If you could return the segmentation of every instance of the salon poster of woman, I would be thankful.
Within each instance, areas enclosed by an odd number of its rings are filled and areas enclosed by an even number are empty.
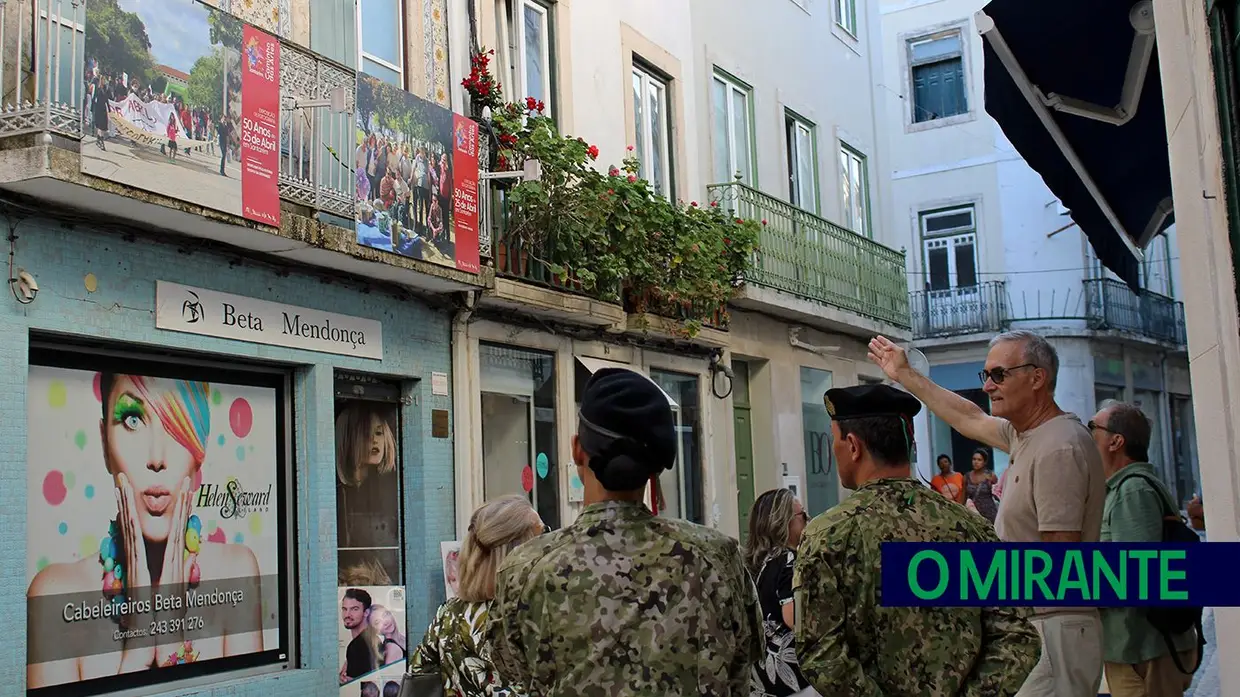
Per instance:
[[[279,573],[276,393],[273,389],[38,366],[31,366],[28,384],[28,684],[31,689],[250,654],[278,648]]]

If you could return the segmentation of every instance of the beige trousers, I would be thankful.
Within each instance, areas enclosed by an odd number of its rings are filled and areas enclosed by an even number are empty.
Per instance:
[[[1169,653],[1152,660],[1137,664],[1106,663],[1105,668],[1107,683],[1113,697],[1181,697],[1192,682],[1192,675],[1186,675],[1180,671]],[[1189,670],[1196,662],[1196,648],[1179,653],[1180,662]]]
[[[1102,626],[1098,615],[1096,611],[1090,613],[1053,615],[1031,620],[1042,639],[1041,657],[1015,697],[1097,697],[1102,678],[1103,667],[1102,650]]]

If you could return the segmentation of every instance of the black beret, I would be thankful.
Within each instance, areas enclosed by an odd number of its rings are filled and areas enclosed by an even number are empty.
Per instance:
[[[676,458],[676,433],[673,415],[667,396],[649,377],[629,369],[607,368],[595,372],[586,385],[581,400],[580,417],[583,423],[580,435],[582,446],[591,457],[590,466],[606,489],[613,491],[630,490],[643,486],[646,480],[673,466]]]
[[[919,413],[922,405],[917,399],[910,394],[891,386],[883,384],[873,384],[831,389],[824,394],[824,402],[831,419],[838,421],[871,417],[898,417],[910,419]]]

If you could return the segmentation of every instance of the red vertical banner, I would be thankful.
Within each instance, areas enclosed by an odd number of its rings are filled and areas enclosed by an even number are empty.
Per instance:
[[[280,202],[278,184],[280,126],[279,121],[280,92],[279,45],[278,39],[245,24],[242,45],[242,87],[240,137],[241,151],[242,209],[245,218],[277,227],[280,222]]]
[[[478,144],[479,132],[477,123],[459,114],[453,114],[453,206],[455,257],[457,269],[474,273],[480,272],[479,234],[479,181]]]

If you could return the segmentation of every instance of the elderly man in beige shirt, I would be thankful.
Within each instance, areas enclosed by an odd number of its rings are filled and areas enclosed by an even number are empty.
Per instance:
[[[1091,435],[1078,417],[1059,408],[1054,397],[1059,362],[1055,349],[1041,336],[1024,330],[997,335],[992,341],[980,379],[991,402],[991,416],[969,400],[939,386],[910,367],[903,349],[881,336],[870,342],[870,358],[893,380],[905,387],[941,419],[966,437],[1010,453],[996,526],[997,535],[1005,542],[1098,542],[1105,496],[1105,479],[1101,459]],[[1102,629],[1097,609],[1083,607],[1035,608],[1033,621],[1042,639],[1042,656],[1016,697],[1096,697],[1102,678]]]

